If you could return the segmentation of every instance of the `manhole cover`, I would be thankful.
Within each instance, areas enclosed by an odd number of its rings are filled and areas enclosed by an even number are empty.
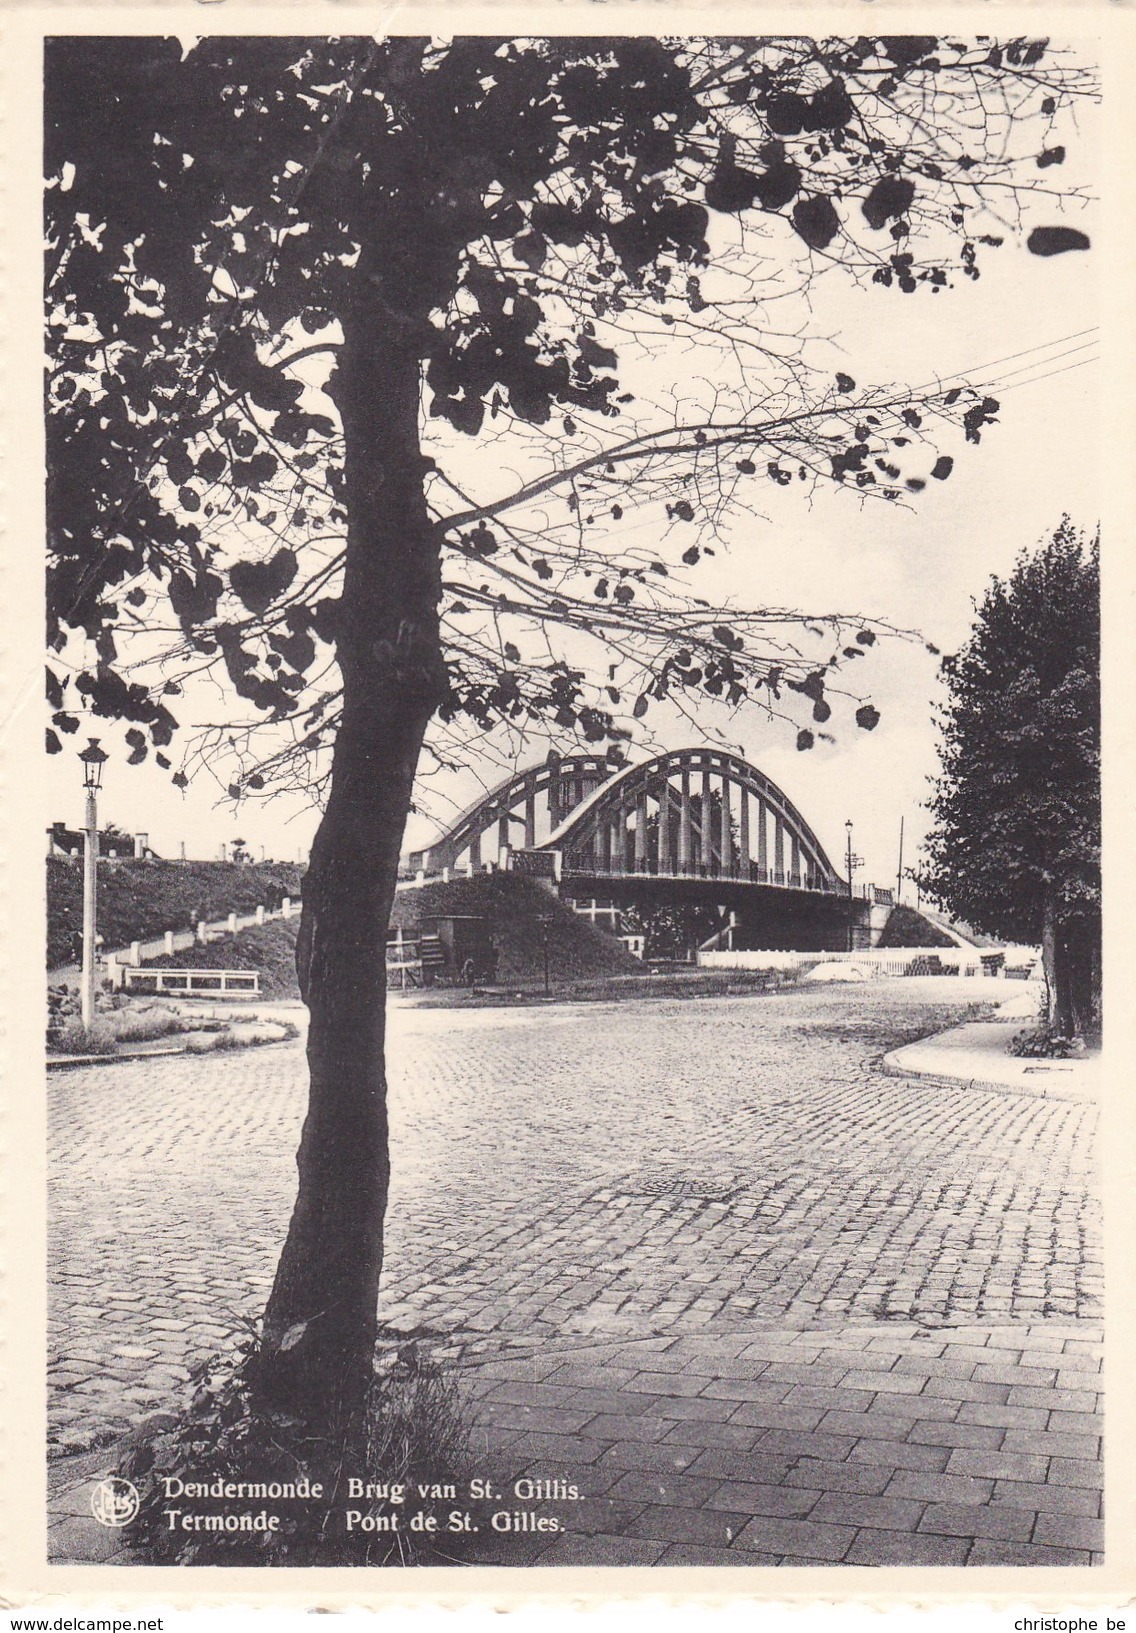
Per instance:
[[[674,1173],[645,1173],[631,1174],[617,1186],[618,1195],[657,1198],[668,1197],[725,1202],[744,1188],[744,1180],[737,1176],[692,1177]]]

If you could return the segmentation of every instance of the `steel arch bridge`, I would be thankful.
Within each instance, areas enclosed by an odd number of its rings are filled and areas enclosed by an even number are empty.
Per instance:
[[[717,748],[696,747],[663,753],[649,761],[615,769],[600,755],[554,758],[514,774],[468,808],[436,843],[409,856],[410,871],[479,870],[487,863],[508,866],[541,852],[557,855],[562,880],[684,880],[838,894],[848,889],[809,824],[773,780],[739,756]]]

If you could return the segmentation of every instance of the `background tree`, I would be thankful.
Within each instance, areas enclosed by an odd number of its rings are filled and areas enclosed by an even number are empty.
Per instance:
[[[725,927],[729,915],[714,907],[678,904],[656,906],[637,903],[620,908],[621,931],[641,934],[645,937],[644,957],[649,960],[689,961],[699,946]]]
[[[1100,621],[1098,544],[1087,545],[1066,517],[1044,548],[1022,556],[1008,581],[992,580],[967,646],[942,664],[949,695],[943,726],[942,772],[931,806],[937,824],[927,844],[930,863],[920,883],[949,910],[980,930],[1018,942],[1042,945],[1050,998],[1050,1025],[1060,1037],[1090,1032],[1099,1018],[1101,910],[1100,889]]]
[[[768,485],[835,483],[863,497],[900,503],[953,468],[942,443],[978,440],[999,406],[980,386],[872,389],[812,369],[796,335],[779,333],[776,300],[828,269],[908,295],[938,295],[1018,226],[1023,195],[1059,206],[1062,112],[1093,89],[1091,75],[1039,40],[758,38],[754,40],[258,39],[57,39],[47,43],[48,494],[52,736],[76,729],[75,707],[123,721],[131,761],[153,755],[176,780],[220,763],[235,796],[307,778],[324,804],[304,888],[299,980],[309,1011],[310,1104],[299,1156],[299,1195],[262,1328],[258,1389],[316,1423],[358,1398],[370,1374],[388,1168],[383,1062],[385,938],[403,831],[429,722],[444,755],[448,733],[541,723],[620,753],[622,711],[641,720],[654,699],[759,697],[776,714],[800,697],[811,724],[793,726],[806,749],[833,712],[829,698],[881,627],[835,614],[706,607],[675,576],[715,547],[720,518]],[[242,701],[173,764],[176,698],[211,671]],[[730,353],[729,373],[689,395],[690,358],[709,335]],[[637,369],[667,345],[675,384],[640,394]],[[1082,234],[1062,225],[1030,233],[1038,253],[1088,247]],[[627,542],[632,509],[663,534],[659,548]],[[851,707],[865,730],[879,717],[852,682]]]

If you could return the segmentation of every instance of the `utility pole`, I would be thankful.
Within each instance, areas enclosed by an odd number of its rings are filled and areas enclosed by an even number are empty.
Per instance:
[[[899,850],[897,874],[896,905],[902,905],[903,873],[904,825],[904,818],[901,814],[899,837]]]
[[[81,993],[81,1016],[84,1030],[90,1032],[95,1016],[97,910],[97,875],[98,853],[97,794],[101,783],[102,767],[108,757],[101,749],[97,738],[90,738],[86,749],[78,755],[84,767],[84,783],[85,789],[83,927]]]
[[[854,951],[854,934],[853,915],[854,899],[853,876],[856,867],[862,865],[863,859],[854,853],[852,847],[853,825],[850,819],[845,822],[847,839],[846,846],[847,894],[848,902],[848,952]]]

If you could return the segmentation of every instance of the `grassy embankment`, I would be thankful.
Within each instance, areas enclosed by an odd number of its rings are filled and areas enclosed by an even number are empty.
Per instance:
[[[398,892],[393,918],[409,939],[415,938],[429,915],[471,915],[484,918],[498,952],[497,987],[508,994],[543,989],[544,937],[547,933],[550,980],[559,988],[622,978],[634,984],[643,978],[644,968],[615,938],[598,929],[533,881],[508,874],[488,874],[444,884],[440,882]],[[257,969],[263,996],[278,999],[298,997],[294,963],[298,919],[253,928],[148,964],[148,968],[163,967]]]
[[[184,930],[198,919],[217,920],[234,911],[248,913],[258,905],[275,906],[282,896],[299,897],[303,870],[298,865],[284,863],[238,864],[216,861],[107,860],[100,862],[98,885],[98,928],[107,949],[129,946],[131,941],[155,938],[168,930]],[[82,926],[82,861],[53,857],[47,859],[48,968],[72,961],[74,938]]]
[[[683,969],[657,974],[632,957],[615,938],[594,926],[535,882],[507,874],[491,874],[402,890],[397,896],[393,918],[411,940],[432,915],[472,915],[484,918],[498,953],[496,983],[468,990],[448,984],[413,993],[413,1001],[429,1007],[541,1000],[543,993],[544,937],[547,932],[550,984],[559,1000],[604,1001],[644,997],[689,998],[761,991],[780,980],[760,972]],[[262,994],[273,999],[298,998],[294,962],[298,921],[275,922],[154,963],[207,968],[254,968],[260,971]]]

